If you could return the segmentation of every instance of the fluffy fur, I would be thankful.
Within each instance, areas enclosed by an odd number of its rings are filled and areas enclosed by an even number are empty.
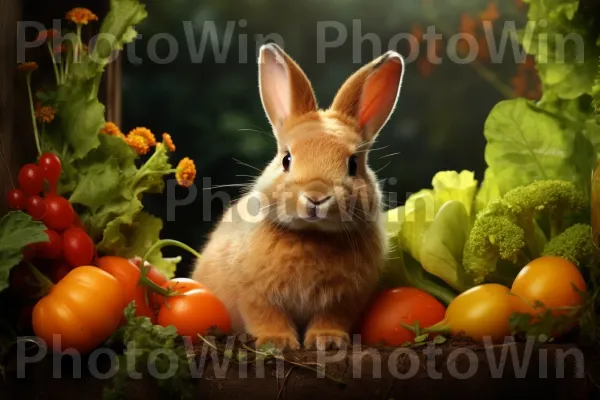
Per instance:
[[[277,45],[269,44],[261,48],[259,60],[259,88],[263,105],[278,143],[278,152],[247,194],[227,210],[203,249],[192,276],[216,294],[229,309],[235,331],[245,331],[256,337],[256,346],[270,341],[280,348],[299,348],[303,329],[305,347],[343,346],[349,342],[349,335],[377,285],[387,252],[387,242],[381,218],[382,197],[375,174],[367,165],[367,154],[376,136],[392,114],[399,94],[404,68],[403,60],[397,53],[389,52],[361,68],[343,84],[330,109],[319,110],[310,83],[298,65]],[[356,161],[356,174],[350,175],[352,159]],[[286,171],[283,161],[287,156],[290,161]]]

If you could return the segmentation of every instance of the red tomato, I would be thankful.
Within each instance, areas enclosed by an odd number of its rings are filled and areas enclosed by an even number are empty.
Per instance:
[[[45,179],[49,182],[51,186],[55,186],[59,180],[61,174],[62,168],[61,162],[59,157],[52,153],[48,152],[42,154],[39,159],[38,164],[41,168],[43,172]]]
[[[54,229],[58,231],[62,231],[70,227],[73,223],[75,215],[74,209],[67,199],[61,196],[53,194],[47,194],[45,198],[47,210],[43,220],[44,224],[49,228]]]
[[[375,299],[362,323],[361,335],[363,344],[370,345],[378,345],[399,346],[414,339],[415,334],[400,324],[406,324],[411,325],[418,321],[421,327],[425,328],[442,320],[445,315],[445,307],[436,298],[421,290],[410,287],[401,287],[384,291]]]
[[[97,259],[97,266],[115,277],[121,283],[124,296],[124,303],[123,307],[125,307],[134,300],[136,304],[136,315],[150,317],[156,324],[156,316],[154,311],[151,306],[147,304],[145,300],[144,287],[138,284],[141,274],[140,269],[131,261],[123,257],[109,256],[105,256]],[[151,266],[151,271],[148,275],[148,278],[160,286],[166,280],[163,275]]]
[[[46,216],[47,212],[47,207],[46,203],[44,199],[37,195],[33,195],[27,199],[26,204],[26,212],[35,220],[42,220]]]
[[[192,290],[197,289],[206,289],[204,285],[194,280],[187,278],[179,277],[181,278],[175,278],[168,281],[161,285],[164,289],[171,289],[175,290],[178,294],[183,294]],[[157,306],[162,306],[165,302],[165,297],[157,293],[152,293],[152,303]],[[166,302],[170,302],[170,298],[169,300]]]
[[[95,255],[95,247],[92,240],[82,228],[68,228],[63,234],[63,238],[64,258],[71,266],[75,267],[87,265],[91,264]]]
[[[17,210],[23,210],[26,208],[27,200],[27,195],[21,190],[16,188],[9,191],[7,195],[7,204],[10,209]]]
[[[230,333],[231,329],[231,320],[225,305],[211,292],[205,289],[194,289],[181,295],[169,299],[168,305],[163,305],[160,309],[158,315],[158,323],[165,327],[171,325],[175,326],[179,335],[190,338],[193,344],[199,341],[198,334],[202,335],[206,335],[209,330],[214,327],[223,333]]]
[[[63,243],[62,238],[55,230],[46,229],[45,232],[51,241],[47,242],[40,242],[37,246],[37,254],[44,258],[49,259],[54,259],[58,258],[62,254],[63,248]]]
[[[42,192],[44,183],[44,177],[43,170],[39,166],[29,163],[31,164],[25,164],[21,169],[19,173],[18,178],[19,187],[27,194],[32,196],[40,194]]]
[[[81,353],[86,353],[103,344],[118,327],[123,315],[123,295],[121,286],[115,277],[98,268],[90,266],[81,266],[73,270],[51,289],[49,294],[44,297],[35,305],[32,318],[34,333],[46,343],[49,348],[59,352],[71,347]],[[55,339],[60,339],[60,345]]]

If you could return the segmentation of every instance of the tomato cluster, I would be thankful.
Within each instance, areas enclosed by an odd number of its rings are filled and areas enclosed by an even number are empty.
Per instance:
[[[34,220],[40,221],[47,227],[45,231],[50,241],[29,245],[24,252],[25,260],[33,261],[44,270],[53,282],[58,282],[72,269],[79,266],[91,264],[95,256],[95,247],[94,243],[81,224],[79,217],[68,200],[57,193],[57,187],[62,171],[62,165],[59,157],[52,153],[46,152],[41,155],[36,164],[32,163],[25,164],[18,173],[18,187],[11,190],[7,196],[7,203],[10,209],[23,211],[30,215]],[[17,291],[26,292],[27,282],[32,282],[28,268],[16,268],[11,279]]]

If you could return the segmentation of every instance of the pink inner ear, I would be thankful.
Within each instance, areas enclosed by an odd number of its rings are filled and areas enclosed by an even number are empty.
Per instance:
[[[270,50],[265,50],[265,58],[261,73],[261,78],[262,94],[267,113],[274,124],[279,124],[290,115],[291,107],[291,94],[290,83],[286,64],[282,56]]]
[[[371,126],[373,131],[378,131],[386,121],[393,109],[396,100],[400,78],[402,74],[402,63],[393,60],[389,60],[371,75],[367,80],[364,85],[360,103],[359,116],[359,125],[361,128],[368,124]]]

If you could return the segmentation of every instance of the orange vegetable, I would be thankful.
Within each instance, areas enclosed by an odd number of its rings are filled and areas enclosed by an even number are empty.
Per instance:
[[[109,256],[105,256],[97,259],[97,266],[101,269],[111,274],[120,282],[124,296],[123,310],[133,300],[136,304],[136,316],[143,316],[150,317],[153,323],[156,323],[156,314],[152,307],[146,301],[146,297],[144,291],[144,286],[138,284],[141,274],[139,267],[132,261],[123,257]],[[147,278],[159,285],[166,283],[166,278],[158,271],[155,268],[151,267]],[[150,298],[150,292],[147,297]]]
[[[223,333],[230,333],[231,329],[231,321],[227,310],[223,303],[211,292],[205,289],[194,289],[179,296],[174,296],[168,300],[168,305],[163,305],[160,309],[158,315],[158,323],[165,327],[171,325],[175,326],[179,335],[185,337],[189,337],[194,344],[199,340],[198,334],[205,336],[212,327],[218,328]]]
[[[115,277],[100,269],[92,266],[82,266],[72,270],[59,282],[51,288],[49,294],[42,298],[34,307],[32,317],[32,322],[35,335],[45,341],[49,348],[61,351],[72,348],[82,353],[86,353],[92,350],[108,339],[113,332],[117,329],[122,319],[124,308],[124,300],[121,286]],[[60,342],[55,340],[54,335],[58,335]]]
[[[550,309],[553,315],[560,315],[568,312],[569,308],[575,308],[581,306],[584,301],[574,287],[583,292],[586,292],[586,283],[581,273],[575,265],[569,261],[560,257],[543,256],[532,261],[521,270],[514,281],[511,290],[515,311],[532,315],[539,315]],[[536,303],[544,307],[534,307]]]

